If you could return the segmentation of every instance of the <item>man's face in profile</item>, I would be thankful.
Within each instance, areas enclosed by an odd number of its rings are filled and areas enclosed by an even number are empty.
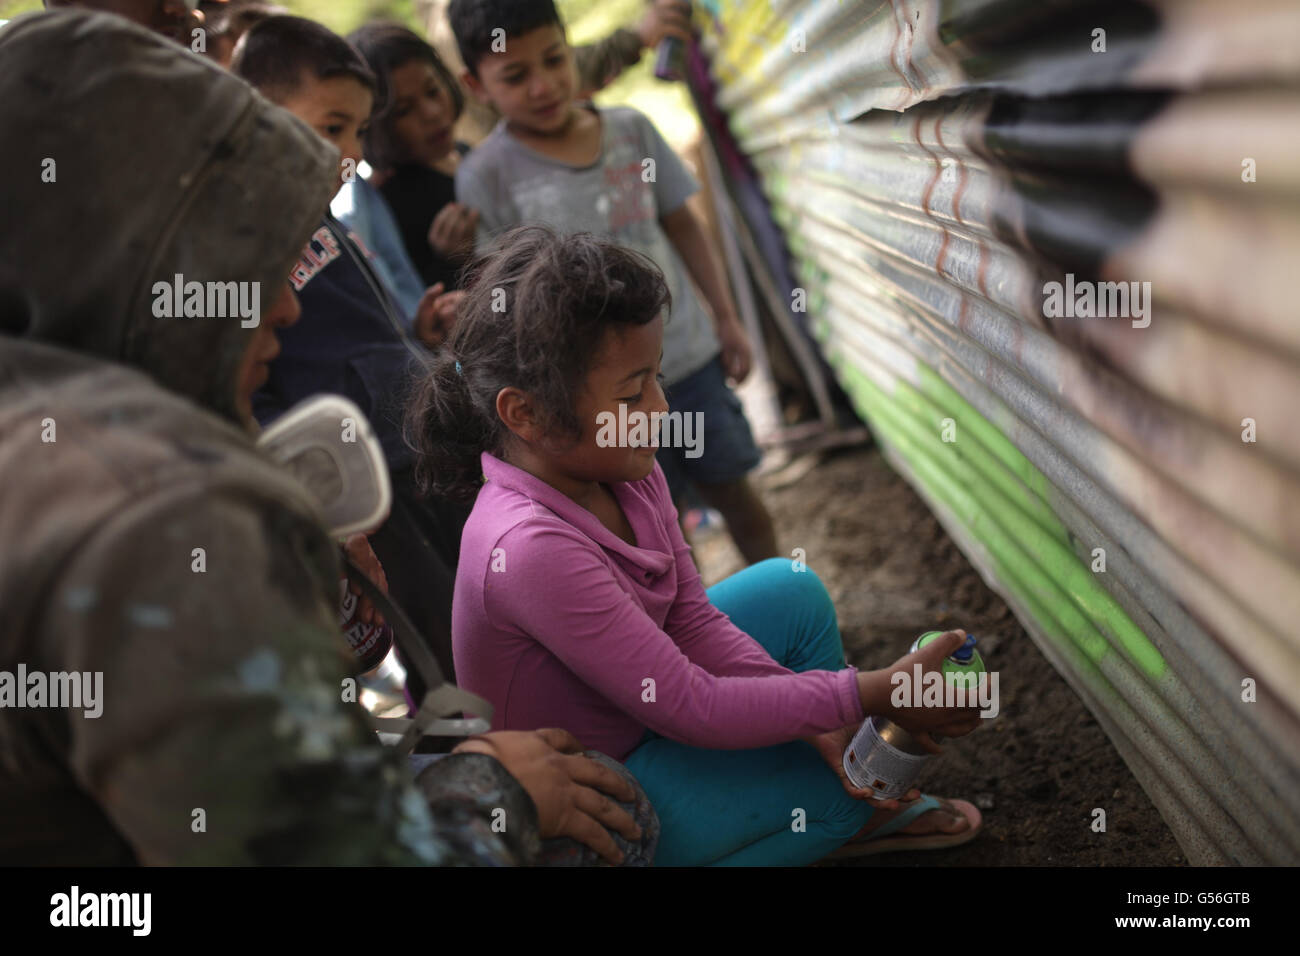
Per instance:
[[[179,43],[189,46],[192,28],[202,25],[201,15],[194,12],[184,0],[43,0],[47,9],[58,9],[74,7],[117,14]]]
[[[237,374],[235,398],[237,411],[246,424],[253,424],[252,399],[255,392],[268,380],[270,363],[279,355],[280,347],[275,331],[295,323],[301,315],[300,305],[288,281],[281,285],[271,308],[261,316],[261,321],[246,346]]]

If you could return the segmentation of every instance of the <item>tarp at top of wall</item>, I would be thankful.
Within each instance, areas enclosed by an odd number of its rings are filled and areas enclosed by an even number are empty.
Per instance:
[[[912,482],[1100,720],[1194,862],[1300,863],[1300,332],[1300,8],[1292,0],[1105,2],[1002,0],[858,2],[790,1],[707,3],[705,43],[718,105],[761,182],[807,295],[809,328],[894,463]]]

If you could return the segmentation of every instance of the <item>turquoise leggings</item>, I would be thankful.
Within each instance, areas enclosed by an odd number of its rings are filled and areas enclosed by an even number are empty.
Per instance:
[[[731,865],[803,865],[816,861],[848,841],[871,818],[872,806],[849,796],[836,775],[812,747],[800,740],[763,748],[746,750],[708,750],[689,746],[649,733],[624,762],[644,788],[662,823],[655,866]],[[846,666],[833,603],[822,582],[811,570],[795,571],[790,560],[773,558],[753,565],[708,589],[708,597],[735,625],[757,640],[777,662],[794,671],[842,669]]]

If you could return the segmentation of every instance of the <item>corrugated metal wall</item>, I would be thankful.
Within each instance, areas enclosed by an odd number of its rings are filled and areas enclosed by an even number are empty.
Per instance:
[[[888,454],[1094,712],[1195,863],[1300,863],[1300,315],[1294,283],[1300,275],[1300,6],[1292,0],[1073,2],[1069,0],[733,0],[699,10],[715,102],[759,183],[790,253],[795,310]],[[1125,311],[1116,286],[1095,288],[1109,317],[1088,317],[1090,282],[1138,283]],[[1255,681],[1255,701],[1242,699],[1247,678]]]

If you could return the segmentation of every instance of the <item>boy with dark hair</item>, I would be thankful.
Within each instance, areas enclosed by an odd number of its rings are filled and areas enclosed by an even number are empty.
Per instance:
[[[375,428],[389,465],[394,497],[390,518],[369,539],[385,571],[391,595],[407,610],[449,678],[454,681],[450,640],[450,611],[460,533],[467,511],[463,506],[419,496],[413,477],[413,462],[400,430],[406,393],[422,361],[421,347],[410,339],[410,324],[391,299],[358,238],[327,212],[289,278],[302,304],[302,321],[282,334],[282,354],[271,364],[269,379],[256,396],[254,412],[264,425],[304,398],[322,392],[342,394],[356,402]],[[353,175],[362,158],[362,141],[373,107],[374,76],[355,47],[320,24],[294,16],[273,16],[255,25],[239,42],[231,68],[270,99],[298,116],[341,151],[339,186]],[[424,689],[411,673],[413,697],[421,699]]]
[[[333,204],[335,214],[364,238],[396,297],[413,315],[425,287],[441,283],[444,289],[458,290],[465,254],[472,250],[477,229],[477,212],[455,199],[454,173],[468,146],[456,140],[456,130],[465,131],[465,97],[460,85],[437,51],[422,36],[397,23],[383,20],[369,22],[347,36],[376,75],[376,104],[365,141],[365,155],[373,172],[344,186]],[[655,0],[636,32],[620,29],[600,43],[573,51],[583,89],[599,89],[640,56],[641,49],[664,36],[688,37],[684,0]],[[417,326],[417,336],[431,348],[438,348],[451,323]],[[497,117],[483,124],[470,117],[468,126],[490,129]]]
[[[573,57],[552,0],[452,0],[448,14],[466,70],[461,78],[476,96],[491,103],[503,117],[488,137],[462,162],[455,179],[458,198],[480,212],[479,247],[487,245],[492,235],[518,224],[544,223],[566,233],[592,232],[644,253],[663,270],[671,291],[674,312],[665,327],[662,366],[672,416],[702,425],[702,440],[692,449],[664,447],[657,453],[679,511],[688,484],[693,481],[706,501],[721,512],[747,564],[778,554],[771,518],[745,476],[761,459],[739,402],[726,383],[727,375],[739,382],[748,374],[752,354],[717,259],[700,222],[685,202],[698,186],[646,116],[631,108],[601,109],[578,99]],[[710,305],[712,320],[697,295],[696,286]]]
[[[348,43],[318,23],[295,16],[279,15],[264,18],[245,34],[237,52],[240,61],[235,71],[272,101],[280,103],[303,88],[305,75],[322,81],[338,77],[353,77],[373,96],[375,88],[375,77],[360,54]]]
[[[480,62],[495,53],[505,52],[508,39],[521,37],[539,28],[556,27],[563,36],[564,28],[553,0],[535,0],[531,2],[514,2],[499,0],[453,0],[448,9],[448,15],[459,52],[466,69],[477,77]]]

